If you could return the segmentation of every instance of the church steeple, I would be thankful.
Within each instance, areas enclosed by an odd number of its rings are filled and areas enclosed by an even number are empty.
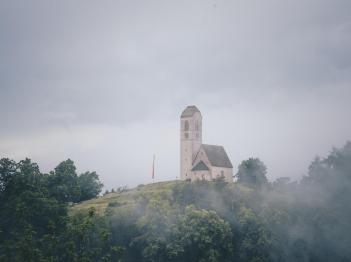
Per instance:
[[[200,112],[196,106],[189,106],[182,112],[181,117],[180,144],[180,163],[180,173],[181,179],[185,180],[190,178],[190,174],[193,162],[200,147],[202,143],[202,117]]]

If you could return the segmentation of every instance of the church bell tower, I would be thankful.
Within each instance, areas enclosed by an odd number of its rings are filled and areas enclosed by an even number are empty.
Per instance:
[[[190,173],[192,168],[193,162],[199,150],[202,143],[202,117],[200,112],[196,106],[189,106],[181,113],[180,124],[181,129],[180,132],[180,177],[183,181],[191,178]]]

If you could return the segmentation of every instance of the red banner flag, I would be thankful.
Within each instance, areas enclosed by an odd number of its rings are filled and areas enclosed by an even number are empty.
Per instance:
[[[155,154],[153,157],[152,173],[152,179],[154,179],[155,165],[154,167],[155,163]]]

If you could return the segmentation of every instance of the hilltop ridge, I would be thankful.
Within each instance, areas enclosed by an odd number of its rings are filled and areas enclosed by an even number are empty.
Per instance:
[[[175,181],[170,181],[151,183],[146,185],[142,184],[134,188],[128,189],[123,189],[119,192],[111,192],[104,195],[100,197],[85,201],[74,205],[71,209],[71,213],[83,212],[88,210],[89,208],[94,207],[97,213],[101,215],[105,212],[108,206],[113,207],[117,207],[125,209],[130,208],[136,205],[137,198],[143,195],[151,198],[160,194],[171,194],[171,190],[175,185],[184,183],[186,182],[181,181],[173,180]]]

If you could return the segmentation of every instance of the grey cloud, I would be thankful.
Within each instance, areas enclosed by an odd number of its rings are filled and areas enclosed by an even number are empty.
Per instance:
[[[351,125],[346,121],[350,111],[351,86],[351,2],[347,0],[277,1],[212,0],[178,1],[74,1],[1,1],[0,6],[0,135],[9,141],[37,139],[38,135],[47,132],[58,135],[86,129],[97,137],[107,135],[96,126],[106,126],[128,130],[138,123],[147,123],[148,134],[162,136],[166,131],[165,127],[176,126],[180,111],[188,104],[197,104],[209,122],[226,122],[226,130],[218,130],[209,124],[206,137],[216,143],[218,133],[223,132],[220,141],[232,155],[236,163],[250,154],[265,156],[275,174],[281,173],[284,165],[288,165],[292,175],[303,172],[309,157],[319,152],[324,153],[331,145],[343,143],[351,131]],[[297,157],[303,146],[310,147],[303,155],[303,161],[290,164],[276,156],[285,148],[291,148],[291,156]],[[22,142],[28,146],[24,151],[19,143],[14,146],[0,144],[0,153],[31,151],[32,143]],[[166,148],[176,148],[178,141],[175,135],[159,150],[166,153]],[[62,152],[78,152],[85,142],[79,140],[77,148],[61,147]],[[177,151],[165,155],[175,158],[164,165],[177,167]],[[107,145],[99,145],[102,154],[114,151]],[[50,158],[42,152],[44,164],[51,162],[59,156]],[[134,140],[131,133],[123,133],[126,139]],[[138,140],[141,146],[157,147]],[[63,135],[68,139],[76,140],[76,135]],[[112,166],[105,169],[110,180]],[[84,162],[84,157],[76,153],[78,160]],[[316,135],[309,130],[321,129]],[[119,139],[108,132],[110,139]],[[258,122],[264,125],[262,134]],[[54,135],[46,139],[49,144]],[[14,153],[18,157],[26,154]],[[153,127],[157,122],[159,129]]]

